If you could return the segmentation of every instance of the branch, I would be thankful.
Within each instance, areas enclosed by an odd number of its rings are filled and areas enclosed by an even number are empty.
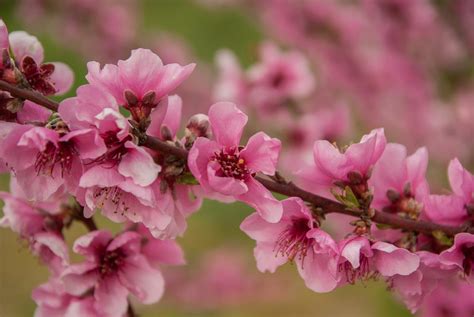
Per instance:
[[[361,212],[347,209],[344,205],[332,200],[313,194],[302,189],[292,183],[282,183],[258,176],[254,178],[271,191],[280,194],[291,197],[298,197],[322,209],[324,214],[333,213],[337,213],[357,217],[362,216]],[[474,233],[474,227],[467,228],[464,226],[456,227],[443,225],[425,221],[416,221],[399,217],[399,216],[379,211],[375,211],[374,215],[371,219],[373,222],[388,225],[391,227],[396,228],[423,233],[430,235],[435,231],[442,231],[449,235],[454,235],[463,232]],[[57,111],[58,105],[59,104],[33,91],[26,90],[15,87],[5,82],[0,81],[0,90],[5,90],[17,97],[30,100],[51,110]],[[188,156],[188,151],[154,137],[148,136],[144,136],[141,145],[164,154],[172,155],[186,160]],[[92,224],[87,224],[84,222],[86,226],[93,228]]]
[[[49,99],[38,93],[34,91],[25,89],[19,88],[4,81],[0,81],[0,90],[6,91],[10,93],[14,97],[20,98],[24,100],[29,100],[50,110],[54,111],[58,111],[59,104],[53,100]]]

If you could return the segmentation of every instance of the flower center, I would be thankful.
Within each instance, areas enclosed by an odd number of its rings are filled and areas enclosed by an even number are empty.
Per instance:
[[[22,71],[25,77],[32,88],[40,92],[44,95],[52,95],[56,93],[56,89],[51,81],[50,77],[53,73],[55,69],[54,64],[43,64],[38,66],[35,60],[31,56],[27,56],[23,58],[21,65]]]
[[[125,256],[122,251],[119,248],[118,250],[110,251],[106,252],[101,259],[99,267],[99,271],[102,278],[106,276],[114,273],[118,271],[124,260]]]
[[[474,268],[474,245],[467,245],[462,247],[462,252],[464,256],[463,265],[464,273],[469,276]]]
[[[419,216],[423,207],[422,203],[418,202],[415,198],[408,186],[406,186],[405,190],[401,193],[391,189],[387,191],[386,195],[391,204],[383,208],[383,211],[388,213],[397,214],[402,217],[407,218],[414,220],[418,219]]]
[[[124,146],[127,141],[131,140],[131,136],[128,136],[122,140],[119,140],[117,136],[117,131],[108,131],[100,135],[104,141],[107,148],[107,152],[101,156],[93,160],[91,163],[100,163],[98,164],[104,163],[110,165],[111,168],[119,164],[122,158],[127,152],[127,148]]]
[[[289,261],[293,261],[298,255],[298,259],[303,261],[307,254],[309,248],[311,244],[311,240],[306,237],[307,232],[311,229],[308,225],[308,220],[303,218],[295,218],[290,225],[288,225],[286,229],[280,233],[276,242],[274,250],[276,252],[276,256],[280,255],[288,257]]]
[[[122,198],[124,192],[119,188],[115,186],[113,187],[97,188],[94,190],[93,197],[96,202],[96,206],[101,209],[103,209],[106,203],[112,204],[113,211],[114,215],[120,213],[121,216],[124,216],[130,209]]]
[[[219,152],[216,152],[212,158],[212,160],[218,162],[221,168],[220,170],[221,176],[232,177],[236,179],[242,180],[246,179],[251,172],[247,167],[244,159],[239,156],[239,150],[235,147],[228,149],[224,149]]]
[[[369,260],[365,255],[361,254],[360,257],[360,265],[355,269],[350,262],[346,261],[338,265],[339,272],[344,273],[346,278],[347,282],[351,284],[355,284],[355,282],[359,280],[364,281],[368,280],[372,278],[374,279],[377,277],[376,273],[372,273],[370,269],[370,265]]]
[[[44,151],[38,153],[36,159],[35,166],[35,170],[39,176],[39,174],[48,174],[52,176],[56,167],[59,166],[61,170],[61,177],[64,177],[64,173],[68,173],[71,171],[74,158],[78,153],[72,142],[67,141],[65,142],[58,142],[57,147],[53,142],[48,142]]]

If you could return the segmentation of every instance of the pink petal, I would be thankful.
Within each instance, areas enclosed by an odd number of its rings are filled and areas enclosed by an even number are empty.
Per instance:
[[[120,84],[122,89],[122,94],[125,89],[131,89],[139,99],[142,97],[148,92],[154,90],[153,84],[160,75],[161,69],[163,68],[163,64],[160,58],[150,50],[141,48],[139,49],[132,50],[131,55],[127,60],[121,60],[117,63],[119,75],[121,80]]]
[[[56,145],[59,139],[59,135],[56,131],[49,129],[41,127],[34,127],[24,133],[18,142],[18,146],[22,146],[27,147],[34,148],[40,151],[44,151],[46,149],[46,145],[50,142],[54,143]]]
[[[61,95],[67,92],[71,87],[74,81],[74,74],[71,68],[67,65],[63,63],[59,62],[52,63],[55,67],[54,71],[50,78],[56,89],[56,95]]]
[[[330,176],[333,181],[339,179],[344,179],[349,171],[347,168],[347,162],[345,157],[334,145],[329,142],[325,140],[315,141],[313,148],[313,152],[314,160],[317,170],[320,170],[325,176]]]
[[[145,244],[142,249],[142,253],[146,256],[150,263],[156,263],[172,265],[180,265],[185,264],[184,253],[183,251],[176,241],[172,240],[162,240],[156,239],[150,236]]]
[[[335,289],[338,283],[335,274],[337,266],[337,258],[332,254],[316,254],[310,251],[306,256],[303,261],[299,261],[297,267],[300,275],[303,279],[307,287],[312,290],[319,293],[324,293],[329,292]]]
[[[117,185],[124,181],[124,177],[118,173],[116,169],[110,168],[105,167],[100,165],[98,165],[91,168],[84,173],[81,178],[79,186],[84,187],[84,188],[97,186],[102,187],[112,187]]]
[[[95,289],[94,296],[96,300],[95,307],[98,311],[108,314],[105,316],[121,316],[125,314],[127,310],[128,304],[127,297],[129,292],[120,282],[116,276],[110,276],[101,280],[98,284]]]
[[[346,150],[345,154],[347,158],[349,163],[353,166],[354,170],[358,171],[363,174],[367,173],[370,167],[375,164],[382,154],[385,148],[386,140],[383,129],[376,129],[371,131],[371,133],[362,137],[360,143],[353,144]]]
[[[9,47],[8,30],[6,25],[3,20],[4,19],[0,19],[0,49],[8,49]]]
[[[26,198],[29,200],[42,201],[46,201],[52,198],[53,196],[63,194],[65,188],[63,187],[64,183],[64,179],[61,177],[61,173],[59,169],[55,169],[53,176],[41,174],[38,176],[33,165],[27,169],[16,172],[16,175],[18,183],[21,186]]]
[[[164,119],[168,112],[174,110],[169,110],[170,97],[162,100],[155,109],[151,112],[150,117],[151,122],[149,127],[147,129],[147,134],[155,137],[162,138],[161,133],[161,129]],[[171,105],[172,109],[175,106]],[[178,110],[181,111],[181,109]],[[178,114],[181,115],[181,113]]]
[[[160,271],[151,267],[146,258],[142,255],[136,254],[137,255],[127,257],[125,261],[123,269],[119,273],[119,278],[122,284],[129,289],[131,293],[135,295],[139,300],[141,302],[145,304],[151,304],[157,302],[162,296],[164,292],[164,280]]]
[[[46,247],[51,251],[53,256],[59,260],[59,262],[62,267],[66,266],[69,262],[69,255],[68,248],[65,242],[61,237],[54,233],[48,232],[40,232],[34,236],[35,242],[40,244]],[[44,259],[42,260],[48,261],[44,264],[49,265],[50,260],[55,261],[52,259]]]
[[[251,178],[245,183],[248,187],[248,191],[244,194],[238,196],[237,198],[255,208],[262,218],[269,222],[274,223],[278,222],[281,218],[283,213],[283,208],[281,202],[274,198],[271,192],[265,188],[262,184],[252,178]]]
[[[263,272],[267,272],[274,273],[278,267],[286,263],[288,260],[286,256],[278,255],[274,252],[275,247],[274,243],[263,242],[259,242],[254,249],[254,255],[257,263],[257,267],[259,271]]]
[[[120,249],[127,254],[134,254],[139,252],[141,245],[141,235],[136,232],[132,231],[127,231],[120,234],[111,241],[107,246],[107,251],[114,251]]]
[[[155,163],[153,159],[149,153],[143,148],[136,145],[130,141],[126,141],[125,146],[128,150],[126,155],[122,157],[121,161],[119,164],[118,169],[119,173],[126,177],[131,177],[136,184],[142,186],[147,186],[153,183],[156,179],[161,169],[161,167]]]
[[[74,243],[73,247],[73,251],[76,253],[94,258],[100,253],[98,252],[105,250],[106,245],[112,240],[112,235],[109,231],[103,230],[96,230],[78,238]]]
[[[169,64],[162,67],[160,71],[158,76],[153,80],[153,89],[156,93],[157,100],[159,100],[170,93],[178,87],[181,83],[187,79],[194,69],[196,65],[194,64],[189,64],[184,67],[178,64]]]
[[[270,223],[266,221],[257,213],[253,213],[245,218],[241,224],[240,229],[244,232],[251,238],[257,241],[275,243],[277,238],[285,229],[288,225],[288,223],[283,221],[276,223]]]
[[[39,64],[43,63],[44,56],[44,52],[43,47],[37,38],[23,31],[15,31],[10,33],[9,37],[10,47],[12,49],[16,61],[21,62],[25,56],[30,56]]]
[[[427,148],[424,147],[417,149],[417,151],[411,155],[406,159],[407,170],[408,176],[411,182],[412,187],[416,189],[417,192],[419,192],[418,187],[421,186],[428,186],[425,177],[428,164],[428,153]],[[425,194],[428,195],[428,188],[426,188]]]
[[[237,108],[235,104],[228,102],[219,102],[212,105],[209,110],[209,118],[214,136],[218,144],[228,147],[237,146],[239,145],[244,126],[245,126],[249,118],[244,113]]]
[[[367,256],[372,256],[372,252],[371,250],[369,241],[364,237],[357,237],[353,238],[348,238],[345,242],[343,241],[340,255],[348,261],[349,261],[353,268],[357,269],[360,265],[360,257],[361,253]]]
[[[465,208],[465,202],[463,198],[459,196],[453,195],[429,195],[424,201],[424,212],[428,218],[435,222],[448,225],[460,225],[465,222],[468,218],[467,212]]]
[[[85,262],[77,264],[71,265],[65,269],[62,273],[61,280],[63,281],[66,292],[76,296],[80,296],[84,294],[88,291],[95,286],[100,277],[98,269],[98,264],[93,262]]]
[[[52,112],[49,110],[30,101],[26,100],[21,110],[17,114],[17,118],[20,123],[41,122],[46,122],[50,116]]]
[[[274,175],[281,146],[281,141],[275,138],[271,138],[266,134],[262,132],[259,132],[250,138],[245,148],[240,152],[240,156],[245,159],[246,164],[253,172],[261,172],[270,175]]]
[[[465,198],[468,203],[471,199],[474,192],[474,175],[470,174],[466,169],[464,169],[459,160],[456,158],[451,160],[449,164],[448,171],[449,181],[452,189],[454,193]]]
[[[182,109],[182,99],[177,95],[173,95],[168,97],[168,108],[165,116],[163,121],[163,125],[167,126],[170,130],[173,137],[176,135],[181,123]]]
[[[195,177],[201,184],[201,186],[208,187],[208,180],[207,176],[208,170],[208,166],[209,162],[215,151],[219,150],[218,146],[215,142],[203,137],[199,137],[194,143],[189,153],[188,158],[188,166],[190,170]]]
[[[391,244],[383,242],[377,242],[372,246],[372,250],[376,250],[375,255],[375,265],[378,271],[384,276],[389,277],[397,274],[406,276],[412,273],[418,269],[420,262],[419,256],[405,249],[397,247]]]
[[[460,233],[455,236],[454,245],[449,248],[441,253],[439,258],[441,262],[446,265],[455,265],[462,269],[463,269],[463,263],[465,256],[462,251],[463,246],[470,248],[474,247],[474,235],[467,233]]]
[[[386,202],[386,191],[390,189],[401,192],[407,180],[406,166],[405,162],[407,154],[406,148],[404,145],[393,143],[389,143],[379,161],[375,164],[370,182],[374,186],[376,199],[380,199]]]
[[[72,131],[61,137],[60,141],[64,141],[73,140],[75,146],[79,153],[80,159],[93,159],[98,157],[107,152],[107,148],[103,140],[100,136],[95,129],[84,129]]]
[[[102,90],[105,90],[116,98],[116,102],[121,104],[125,104],[125,99],[123,95],[123,90],[120,86],[120,80],[118,72],[118,68],[116,65],[106,64],[101,70],[99,62],[88,62],[87,65],[88,72],[86,76],[87,81],[92,85]]]

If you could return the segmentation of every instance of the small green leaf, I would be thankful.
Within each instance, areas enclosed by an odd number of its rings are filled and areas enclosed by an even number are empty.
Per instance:
[[[356,208],[361,207],[357,198],[350,187],[348,186],[346,186],[344,190],[345,194],[345,200],[347,201],[348,205],[348,207],[354,207]]]
[[[180,175],[177,180],[178,183],[188,185],[199,185],[199,183],[194,176],[190,173],[186,173],[181,175]]]
[[[452,237],[447,236],[446,233],[440,230],[436,230],[432,232],[433,237],[435,237],[439,243],[445,246],[450,246],[452,245],[454,241]]]

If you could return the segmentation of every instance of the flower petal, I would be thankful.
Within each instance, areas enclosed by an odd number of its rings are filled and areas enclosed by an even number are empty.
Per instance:
[[[235,104],[228,102],[219,102],[212,105],[209,110],[209,118],[214,136],[218,144],[228,147],[237,146],[239,145],[243,129],[248,120],[248,116],[238,109]]]

